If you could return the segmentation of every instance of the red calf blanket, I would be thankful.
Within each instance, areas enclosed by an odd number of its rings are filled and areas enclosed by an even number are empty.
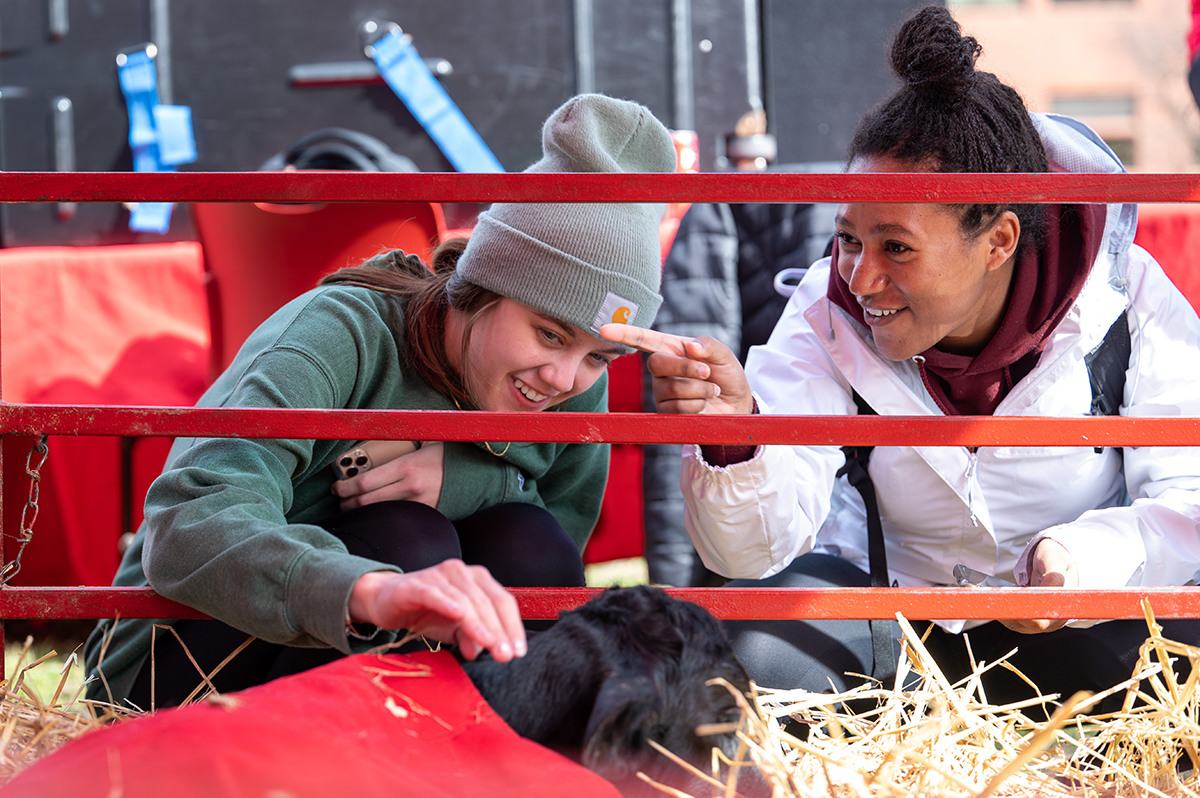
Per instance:
[[[209,702],[160,712],[93,732],[60,748],[17,776],[3,790],[4,797],[85,798],[92,796],[207,798],[214,796],[316,798],[339,796],[398,798],[521,797],[620,798],[614,785],[561,755],[519,736],[490,708],[449,652],[410,655],[359,655]]]

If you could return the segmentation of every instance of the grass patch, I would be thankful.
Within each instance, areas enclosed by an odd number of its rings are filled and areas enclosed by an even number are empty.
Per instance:
[[[22,661],[22,657],[25,647],[24,641],[7,641],[5,645],[5,675],[11,680],[18,676],[19,668],[27,668],[23,681],[43,703],[49,704],[59,687],[64,672],[73,652],[64,648],[61,643],[32,642]],[[82,662],[82,651],[80,647],[70,668],[60,694],[60,703],[73,697],[82,685],[84,677],[84,670]],[[51,656],[33,667],[28,667],[47,655]]]
[[[644,557],[631,558],[590,564],[585,566],[586,586],[593,587],[633,586],[648,584],[648,567]]]

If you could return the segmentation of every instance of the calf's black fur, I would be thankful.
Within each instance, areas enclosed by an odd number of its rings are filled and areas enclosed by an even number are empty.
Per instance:
[[[626,795],[641,793],[645,785],[635,776],[639,770],[657,780],[683,788],[700,786],[685,771],[649,747],[651,739],[708,773],[714,746],[733,756],[738,744],[733,734],[697,737],[694,729],[702,724],[736,721],[741,712],[727,688],[705,683],[720,676],[744,694],[749,691],[749,676],[736,658],[718,621],[699,606],[672,598],[658,588],[644,587],[609,589],[578,609],[563,614],[549,630],[531,636],[527,656],[502,665],[487,657],[462,665],[484,698],[515,731],[525,737],[565,753],[618,785]]]

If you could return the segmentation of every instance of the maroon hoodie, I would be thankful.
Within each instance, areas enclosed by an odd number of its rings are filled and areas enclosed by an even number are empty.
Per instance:
[[[1047,237],[1040,251],[1032,246],[1027,246],[1015,267],[1009,302],[1000,325],[990,342],[975,357],[942,352],[935,346],[922,353],[921,374],[932,396],[947,415],[990,415],[1014,385],[1034,368],[1049,337],[1078,297],[1093,265],[1102,240],[1106,210],[1104,205],[1045,206]],[[827,293],[828,299],[865,325],[864,313],[836,268],[838,251],[835,243]]]

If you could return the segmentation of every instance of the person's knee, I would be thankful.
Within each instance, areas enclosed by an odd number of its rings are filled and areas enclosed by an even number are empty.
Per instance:
[[[870,585],[870,576],[844,558],[818,553],[809,553],[796,558],[791,564],[782,571],[772,576],[762,579],[738,579],[728,582],[727,587],[765,587],[769,588],[796,587],[865,587]]]
[[[814,621],[774,620],[770,621],[728,621],[725,625],[734,649],[756,682],[765,686],[784,689],[801,688],[817,692],[848,689],[862,679],[847,674],[870,674],[875,670],[871,628],[869,621]],[[729,582],[726,587],[743,588],[799,588],[856,587],[869,585],[869,576],[847,560],[830,555],[811,553],[797,558],[782,572],[762,580],[740,579]]]
[[[757,684],[776,689],[803,689],[814,692],[843,691],[861,683],[864,675],[870,675],[873,669],[873,654],[869,623],[865,621],[780,621],[727,621],[724,625],[734,651]]]
[[[528,537],[532,538],[557,537],[558,533],[566,534],[561,525],[553,514],[544,508],[534,504],[522,503],[508,503],[493,506],[483,509],[464,521],[458,522],[457,526],[461,528],[465,526],[478,527],[480,532],[489,529],[493,533],[516,540]]]
[[[462,554],[455,526],[436,509],[417,502],[405,501],[388,501],[362,506],[327,519],[320,524],[344,543],[349,553],[399,567],[407,571],[419,570],[449,559],[460,558]]]
[[[579,549],[554,516],[543,508],[530,504],[514,503],[490,507],[456,524],[461,542],[464,561],[486,566],[501,584],[512,587],[541,586],[581,586],[586,583]]]

